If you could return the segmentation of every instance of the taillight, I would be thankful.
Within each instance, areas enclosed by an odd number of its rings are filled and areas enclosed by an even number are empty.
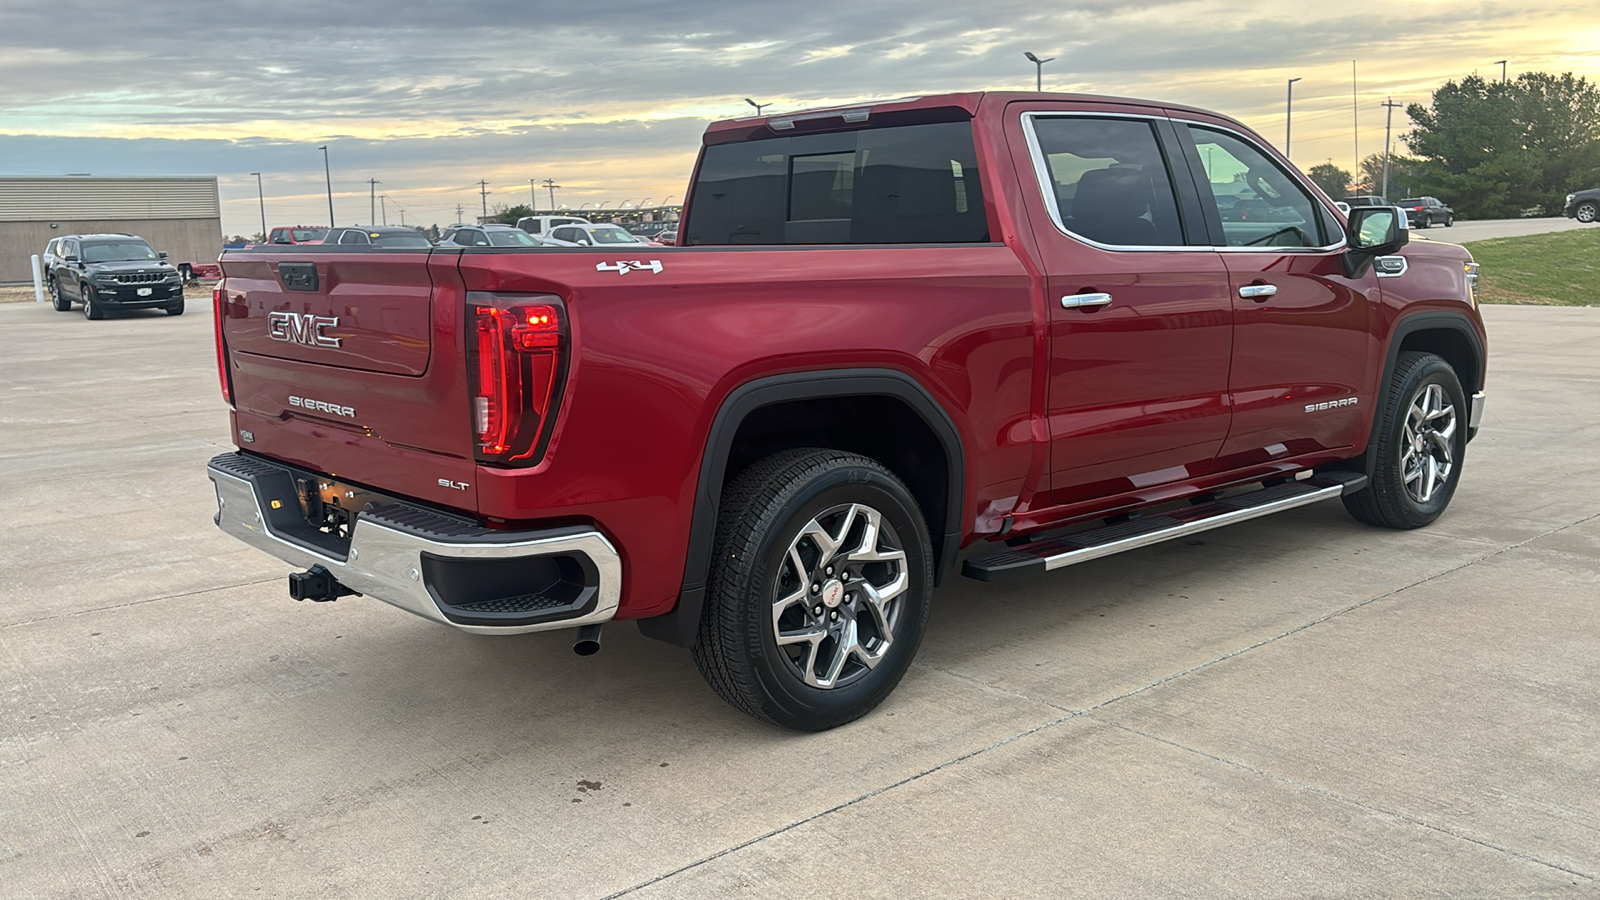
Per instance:
[[[564,306],[554,297],[513,298],[495,295],[493,305],[469,305],[469,360],[472,382],[472,421],[478,458],[486,461],[527,464],[538,460],[550,435],[560,384],[564,374],[567,337]]]
[[[220,282],[213,291],[214,319],[214,335],[219,382],[224,401],[232,405],[230,378],[227,365],[227,357],[224,339],[224,320],[226,312],[225,299],[225,290]]]

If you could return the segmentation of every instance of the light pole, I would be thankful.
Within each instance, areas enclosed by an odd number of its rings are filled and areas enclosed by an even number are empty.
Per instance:
[[[267,239],[267,230],[266,219],[264,209],[264,190],[262,186],[262,172],[249,173],[258,178],[258,200],[260,204],[262,229],[261,233],[263,242]]]
[[[330,222],[330,228],[335,227],[335,219],[333,201],[333,197],[331,189],[331,171],[329,167],[328,150],[328,145],[323,145],[318,148],[323,151],[325,164],[325,177],[327,188],[327,193]]]
[[[1284,157],[1290,157],[1292,118],[1292,96],[1293,84],[1301,80],[1303,80],[1299,77],[1288,79],[1287,84],[1286,117],[1286,133],[1284,151]]]
[[[771,105],[771,103],[763,104],[759,104],[749,98],[744,98],[745,102],[756,109],[756,115],[760,116],[764,108]]]
[[[369,222],[377,225],[377,206],[375,188],[379,181],[375,179],[369,179],[369,188],[370,192],[369,201]]]
[[[1042,92],[1042,65],[1055,59],[1051,58],[1040,59],[1034,53],[1025,51],[1024,55],[1027,59],[1035,64],[1036,70],[1036,91]]]
[[[530,192],[530,210],[533,214],[537,214],[536,179],[529,178]]]
[[[1507,82],[1507,66],[1508,60],[1502,60],[1495,62],[1502,67],[1502,83]]]

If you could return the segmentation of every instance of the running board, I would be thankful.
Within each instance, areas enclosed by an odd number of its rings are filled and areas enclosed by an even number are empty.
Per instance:
[[[1003,580],[1056,569],[1333,498],[1361,490],[1369,481],[1365,475],[1353,472],[1336,471],[1320,473],[1304,481],[1291,481],[1251,492],[1178,509],[1145,518],[1135,518],[1060,537],[1043,540],[967,559],[962,567],[965,576],[984,581]]]

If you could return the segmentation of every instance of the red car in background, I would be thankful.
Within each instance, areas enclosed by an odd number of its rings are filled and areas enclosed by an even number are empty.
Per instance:
[[[320,244],[327,233],[329,229],[325,227],[315,226],[286,226],[271,228],[266,243],[273,244]]]

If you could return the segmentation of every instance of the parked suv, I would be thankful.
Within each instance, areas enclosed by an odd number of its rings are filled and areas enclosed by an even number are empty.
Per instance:
[[[1593,223],[1600,220],[1600,188],[1596,188],[1567,194],[1564,215],[1573,218],[1582,223]]]
[[[432,248],[433,242],[413,228],[398,226],[352,226],[330,229],[322,241],[322,245],[360,246],[393,249],[403,249]]]
[[[1412,228],[1427,228],[1436,223],[1441,223],[1446,227],[1452,227],[1454,219],[1453,209],[1436,198],[1429,196],[1401,199],[1395,204],[1405,211]]]
[[[543,246],[540,240],[520,229],[513,226],[498,224],[452,226],[444,232],[439,242],[440,246],[481,247],[536,247]]]
[[[544,216],[532,216],[519,218],[516,227],[542,240],[553,228],[564,225],[581,225],[590,224],[586,218],[567,215],[548,215]]]
[[[162,308],[170,315],[180,315],[184,310],[183,279],[177,268],[166,262],[167,253],[154,251],[142,237],[126,234],[68,235],[55,241],[55,252],[61,259],[50,272],[48,285],[56,311],[68,311],[74,301],[81,303],[86,319],[99,320],[107,310],[147,308]]]

